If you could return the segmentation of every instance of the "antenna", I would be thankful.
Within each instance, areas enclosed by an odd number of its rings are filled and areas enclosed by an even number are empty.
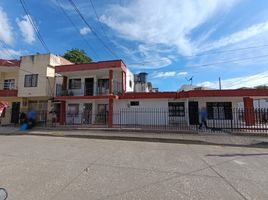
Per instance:
[[[189,82],[190,82],[191,87],[192,85],[194,75],[193,77],[192,75],[192,77],[188,79],[185,77],[185,79]]]

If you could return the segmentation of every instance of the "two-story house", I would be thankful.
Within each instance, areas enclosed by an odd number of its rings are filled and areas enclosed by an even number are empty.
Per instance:
[[[56,90],[55,92],[57,101],[54,106],[58,113],[62,113],[59,117],[61,124],[100,124],[107,123],[111,126],[112,122],[113,104],[114,100],[128,92],[134,92],[134,76],[127,68],[122,60],[112,60],[110,61],[103,61],[84,64],[79,64],[56,66],[56,73],[60,75],[56,80]]]
[[[2,105],[0,112],[2,116],[2,120],[1,123],[3,124],[12,123],[16,123],[18,122],[18,118],[17,116],[19,115],[20,107],[19,107],[22,102],[22,98],[18,98],[18,70],[20,65],[20,61],[18,60],[5,60],[1,59],[0,62],[0,102]]]
[[[39,54],[33,55],[22,56],[20,60],[1,60],[0,65],[0,97],[2,102],[7,102],[8,107],[5,112],[5,117],[2,116],[2,124],[17,123],[19,122],[19,115],[21,111],[26,113],[30,110],[33,110],[37,112],[37,120],[40,121],[46,120],[48,115],[49,110],[51,110],[51,103],[53,99],[54,95],[55,77],[55,66],[59,65],[68,64],[73,64],[62,57],[51,54]]]

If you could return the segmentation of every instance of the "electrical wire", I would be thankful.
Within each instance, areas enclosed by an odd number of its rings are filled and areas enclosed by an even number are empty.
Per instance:
[[[92,48],[88,41],[84,36],[80,34],[80,32],[78,28],[67,13],[66,12],[62,5],[60,0],[56,0],[57,2],[58,7],[60,8],[63,13],[69,21],[71,24],[73,26],[80,36],[85,42],[88,47],[95,55],[98,59],[99,61],[99,56],[97,52],[93,49],[95,48]]]
[[[31,24],[37,36],[37,37],[41,43],[43,47],[46,51],[46,52],[50,52],[49,48],[48,47],[42,37],[40,33],[33,20],[32,19],[31,14],[27,8],[26,3],[25,4],[24,0],[19,0],[21,5],[22,5],[24,11],[28,20]]]
[[[87,21],[82,14],[76,5],[73,0],[68,0],[74,9],[80,17],[85,24],[86,24],[93,34],[105,48],[109,53],[117,59],[120,57],[108,46],[106,44],[99,36],[93,28]]]

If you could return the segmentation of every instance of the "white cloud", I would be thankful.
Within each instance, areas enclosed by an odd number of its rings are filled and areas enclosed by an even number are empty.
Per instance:
[[[189,74],[186,72],[180,72],[179,71],[178,76],[183,76]]]
[[[36,39],[35,36],[35,32],[33,27],[32,27],[31,23],[28,18],[29,17],[31,17],[26,15],[24,16],[23,16],[21,20],[18,17],[16,20],[17,24],[19,27],[25,42],[30,43],[28,44],[32,44]]]
[[[1,49],[0,52],[0,58],[5,59],[12,59],[20,57],[22,54],[22,52],[21,51],[17,51],[12,49]]]
[[[160,78],[175,77],[176,76],[176,72],[175,71],[171,71],[169,72],[154,72],[153,74],[153,78]]]
[[[253,75],[240,77],[222,80],[221,83],[223,89],[234,89],[244,87],[252,87],[260,85],[268,85],[268,71],[265,71],[265,72]],[[219,86],[219,85],[218,81],[213,82],[207,81],[205,82],[203,82],[196,85],[201,86],[214,88],[218,88]]]
[[[170,71],[166,72],[155,72],[152,74],[153,78],[164,78],[173,77],[186,75],[189,73],[185,72],[178,72],[178,73],[174,71]]]
[[[86,35],[92,31],[87,27],[84,27],[80,29],[80,34],[82,35]]]
[[[203,24],[205,22],[216,13],[224,12],[224,11],[232,6],[237,1],[231,0],[227,1],[217,0],[208,0],[205,4],[203,0],[191,0],[183,1],[171,0],[167,2],[166,0],[156,0],[153,2],[145,0],[136,0],[138,1],[133,1],[124,7],[120,5],[111,5],[101,17],[101,21],[111,28],[118,32],[121,37],[130,40],[138,41],[147,44],[159,44],[164,45],[167,47],[176,47],[180,54],[185,55],[191,55],[195,48],[188,36],[192,30]]]
[[[222,38],[218,40],[208,44],[203,47],[202,46],[202,51],[207,51],[212,49],[216,49],[222,47],[223,47],[234,44],[244,41],[261,34],[265,33],[266,37],[267,37],[268,29],[268,21],[265,22],[257,24],[255,24],[249,27]]]
[[[1,26],[0,31],[0,40],[1,40],[7,44],[11,44],[13,41],[12,27],[11,26],[9,22],[9,20],[6,13],[4,11],[2,7],[0,7],[0,28]]]

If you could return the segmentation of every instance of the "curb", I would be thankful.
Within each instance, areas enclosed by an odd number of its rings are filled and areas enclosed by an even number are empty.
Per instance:
[[[203,141],[201,140],[181,139],[168,138],[148,137],[143,137],[127,136],[123,136],[93,135],[80,135],[74,134],[76,135],[70,134],[71,135],[61,134],[49,134],[29,133],[26,133],[22,134],[15,134],[18,135],[27,135],[36,136],[57,137],[74,138],[95,139],[114,140],[129,141],[148,142],[169,143],[185,144],[202,145],[224,146],[237,147],[258,148],[268,148],[268,142],[262,142],[254,144],[238,144],[226,143],[222,144],[210,142]],[[9,134],[12,135],[14,134]]]

